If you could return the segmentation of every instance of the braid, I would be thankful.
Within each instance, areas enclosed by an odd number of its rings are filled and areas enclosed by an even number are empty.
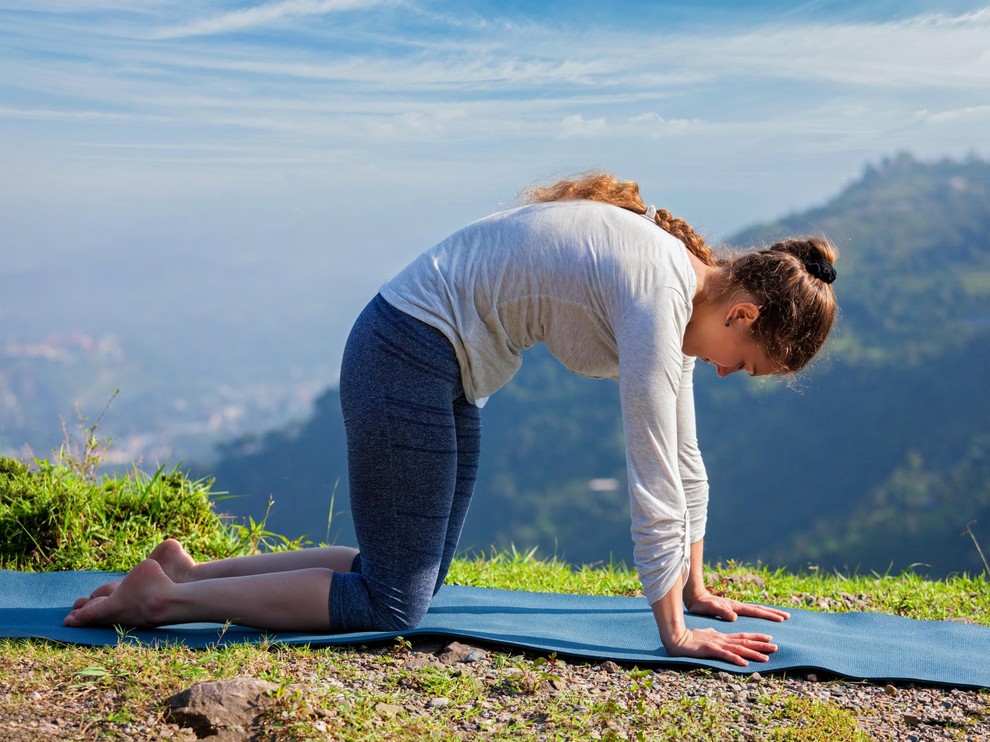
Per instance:
[[[662,209],[657,209],[655,219],[657,225],[673,236],[682,241],[688,249],[706,265],[713,266],[720,264],[712,249],[704,240],[686,221],[671,215],[669,211]]]
[[[606,203],[626,209],[638,214],[646,214],[647,208],[640,195],[638,183],[634,181],[623,181],[608,173],[591,173],[577,179],[560,181],[550,186],[532,188],[526,193],[528,202],[547,202],[569,200],[588,200]],[[719,265],[714,252],[687,222],[671,215],[669,211],[658,209],[654,220],[659,227],[684,243],[687,249],[707,265]]]

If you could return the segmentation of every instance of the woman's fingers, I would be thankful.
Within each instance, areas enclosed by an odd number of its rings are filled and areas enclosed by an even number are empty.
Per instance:
[[[749,603],[727,598],[716,596],[706,591],[703,595],[696,598],[688,604],[688,610],[693,613],[713,616],[728,622],[733,622],[740,616],[753,617],[778,622],[788,619],[790,615],[785,611],[772,607]]]
[[[756,633],[723,634],[711,628],[701,630],[687,631],[690,636],[683,646],[684,653],[690,656],[707,657],[721,660],[742,666],[747,666],[749,661],[767,662],[770,655],[777,650],[777,645],[773,644],[771,635]]]
[[[733,601],[733,607],[736,613],[741,616],[754,617],[777,622],[783,621],[789,618],[790,614],[785,611],[772,607]]]

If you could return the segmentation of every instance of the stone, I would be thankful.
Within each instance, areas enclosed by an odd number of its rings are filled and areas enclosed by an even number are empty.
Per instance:
[[[408,670],[416,670],[425,667],[433,666],[437,664],[436,658],[428,654],[416,653],[411,656],[403,663],[403,667]]]
[[[601,669],[609,674],[613,674],[620,673],[622,670],[620,666],[616,663],[610,660],[601,663]]]
[[[399,714],[403,710],[400,706],[383,702],[380,702],[375,705],[375,711],[382,716],[393,717]]]
[[[235,739],[243,739],[248,731],[256,725],[259,716],[272,707],[274,703],[271,693],[279,687],[275,683],[243,676],[227,680],[200,683],[173,695],[166,701],[168,718],[174,723],[192,730],[198,738],[211,737]]]
[[[921,724],[922,722],[921,718],[915,714],[906,713],[902,716],[902,720],[908,727],[915,727]]]
[[[469,656],[481,651],[474,647],[457,642],[452,642],[443,648],[438,655],[439,660],[445,664],[455,664],[460,662],[475,661],[479,658],[477,657],[473,660],[467,660]]]

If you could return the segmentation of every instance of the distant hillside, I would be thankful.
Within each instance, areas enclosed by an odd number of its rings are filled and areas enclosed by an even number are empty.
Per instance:
[[[990,164],[980,161],[923,163],[901,155],[866,169],[863,176],[822,207],[744,232],[730,241],[739,246],[762,243],[783,234],[826,233],[842,250],[837,287],[843,314],[829,353],[793,390],[781,382],[731,378],[719,380],[705,367],[697,371],[699,433],[712,484],[707,552],[712,557],[883,571],[925,561],[931,574],[983,569],[973,536],[990,552],[990,498],[987,494],[990,404],[986,383],[990,350]],[[483,411],[483,456],[477,491],[461,543],[464,548],[539,546],[574,562],[632,561],[617,384],[585,380],[564,371],[542,348],[527,352],[522,371]],[[349,542],[344,447],[336,390],[322,396],[315,416],[302,425],[225,445],[214,470],[219,488],[251,496],[228,503],[238,512],[262,513],[269,493],[276,499],[270,524],[277,530],[324,539],[330,496],[338,479],[332,538]]]
[[[982,160],[918,162],[905,153],[866,168],[863,176],[824,206],[741,232],[731,241],[739,246],[771,242],[787,234],[824,233],[836,243],[842,254],[839,264],[842,327],[832,347],[833,354],[860,363],[915,362],[941,354],[947,347],[958,347],[990,325],[990,166]]]

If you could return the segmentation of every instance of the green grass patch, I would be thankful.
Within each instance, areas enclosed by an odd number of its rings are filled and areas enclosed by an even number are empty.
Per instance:
[[[211,481],[194,481],[177,471],[158,470],[151,475],[135,470],[129,476],[97,479],[64,462],[38,461],[31,466],[10,458],[0,458],[0,568],[27,571],[83,570],[129,570],[167,536],[180,539],[195,559],[214,559],[251,553],[261,549],[288,548],[300,545],[266,531],[261,523],[236,524],[216,511],[217,494],[210,491]]]

